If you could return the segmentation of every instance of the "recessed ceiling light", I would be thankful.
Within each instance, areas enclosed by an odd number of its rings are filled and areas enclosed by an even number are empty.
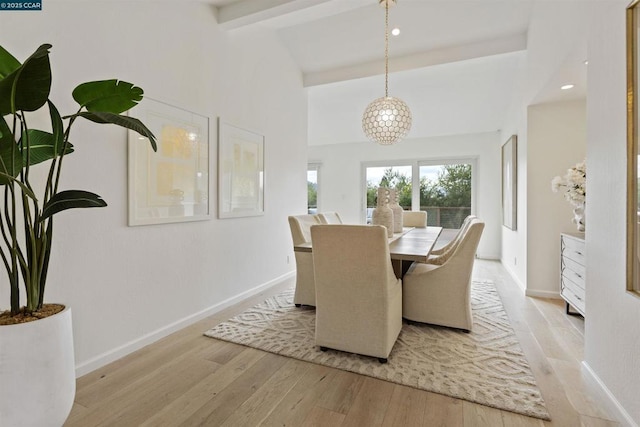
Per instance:
[[[560,87],[562,88],[560,89],[565,90],[571,89],[575,86],[572,84],[567,84]]]
[[[400,33],[400,29],[398,28],[394,28],[393,30],[392,28],[391,34],[394,36],[398,36]]]
[[[587,60],[586,59],[583,63],[585,64],[583,65],[588,65],[589,61]]]

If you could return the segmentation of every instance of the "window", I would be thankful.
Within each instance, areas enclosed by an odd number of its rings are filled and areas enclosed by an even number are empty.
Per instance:
[[[428,164],[421,163],[419,167],[420,179],[420,210],[427,211],[428,225],[438,226],[451,229],[459,229],[465,217],[471,214],[472,190],[472,165],[468,163]]]
[[[318,184],[319,164],[309,164],[307,171],[307,205],[309,214],[313,214],[317,213],[318,209]]]
[[[377,203],[377,191],[380,186],[397,189],[398,199],[398,203],[406,210],[411,210],[412,202],[412,165],[405,166],[376,166],[366,167],[365,173],[366,187],[366,222],[370,223],[373,209]]]
[[[454,229],[459,229],[465,217],[471,214],[473,197],[472,185],[475,160],[471,159],[454,159],[434,161],[415,161],[397,165],[390,164],[386,165],[372,164],[363,166],[365,176],[366,212],[366,221],[370,224],[372,211],[377,202],[377,189],[381,186],[387,186],[398,191],[398,203],[406,210],[422,210],[428,212],[428,225]]]

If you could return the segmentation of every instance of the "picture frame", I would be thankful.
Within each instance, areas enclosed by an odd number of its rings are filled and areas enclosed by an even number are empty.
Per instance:
[[[640,47],[638,42],[640,35],[640,0],[635,0],[626,9],[626,42],[627,64],[627,180],[626,215],[626,290],[630,293],[640,297],[640,203],[638,191],[640,191],[639,144],[638,126],[640,114],[638,102],[638,84],[640,77]]]
[[[512,135],[502,146],[501,152],[502,166],[502,211],[503,225],[512,230],[517,230],[517,135]]]
[[[157,139],[158,151],[154,152],[148,143],[142,143],[139,133],[128,131],[128,225],[133,226],[205,220],[210,219],[209,161],[209,121],[208,117],[150,98],[144,98],[136,109],[136,116],[153,132]]]
[[[219,219],[257,216],[264,215],[264,136],[259,134],[230,124],[219,119],[218,130],[219,134],[218,153],[218,215]]]

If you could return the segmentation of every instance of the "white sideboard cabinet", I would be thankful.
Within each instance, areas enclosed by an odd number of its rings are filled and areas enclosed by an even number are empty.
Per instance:
[[[586,282],[585,278],[586,274],[586,251],[585,246],[584,233],[561,233],[561,257],[560,274],[561,296],[566,302],[566,310],[567,314],[576,314],[571,312],[570,308],[573,307],[580,315],[585,316],[585,290]]]

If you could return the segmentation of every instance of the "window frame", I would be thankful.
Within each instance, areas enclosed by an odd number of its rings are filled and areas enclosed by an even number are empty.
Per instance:
[[[420,209],[420,166],[433,166],[457,164],[470,164],[472,168],[471,187],[471,213],[476,214],[478,180],[477,161],[477,157],[473,156],[461,156],[459,157],[429,158],[409,160],[389,160],[367,161],[361,162],[361,211],[360,216],[363,223],[366,223],[367,215],[367,168],[372,167],[403,167],[410,166],[412,171],[412,210],[416,211]]]
[[[321,176],[321,168],[322,164],[319,162],[308,162],[307,167],[307,179],[308,177],[308,172],[312,170],[316,172],[316,211],[321,212],[320,208],[321,200],[320,196],[320,192],[321,184],[320,186]],[[309,201],[307,197],[307,213],[309,209]]]

